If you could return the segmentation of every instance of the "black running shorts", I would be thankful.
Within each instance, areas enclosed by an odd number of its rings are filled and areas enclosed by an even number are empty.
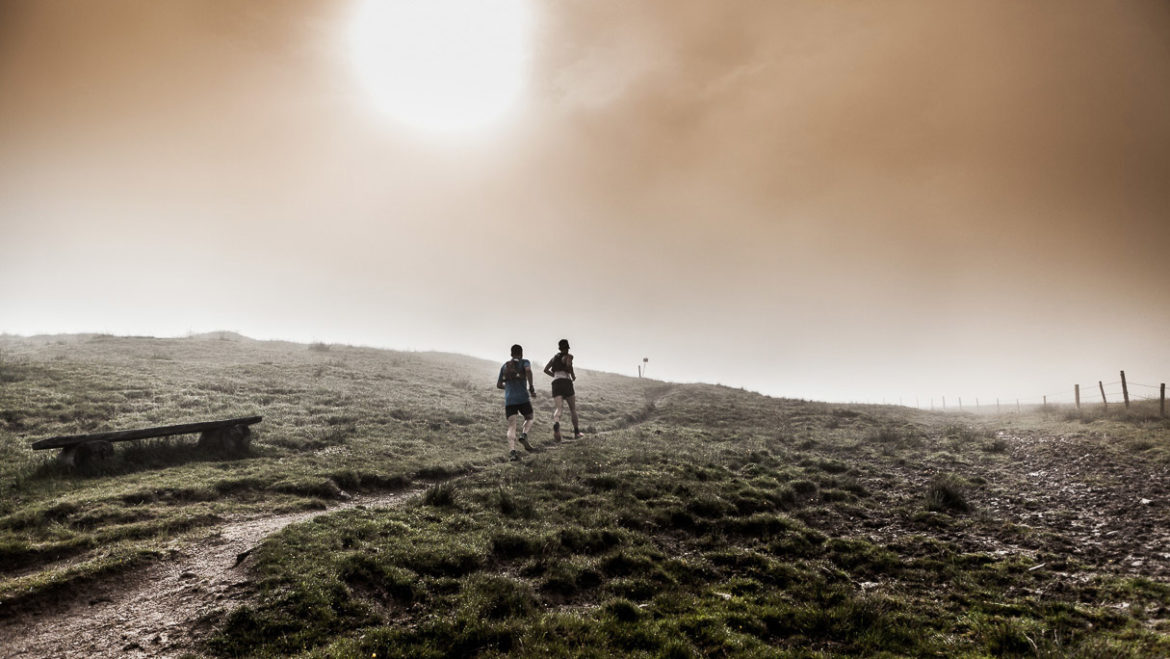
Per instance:
[[[562,397],[566,398],[574,396],[575,392],[572,379],[567,378],[560,378],[552,380],[552,397]]]
[[[509,418],[514,415],[521,414],[525,419],[529,419],[533,418],[533,408],[530,402],[505,406],[506,418]]]

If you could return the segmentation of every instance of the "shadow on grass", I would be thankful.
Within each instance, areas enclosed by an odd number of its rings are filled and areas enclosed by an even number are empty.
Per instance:
[[[93,461],[73,466],[62,464],[56,455],[32,467],[25,480],[32,482],[46,480],[77,478],[98,478],[163,469],[196,462],[220,462],[230,460],[245,460],[259,456],[253,451],[231,453],[224,451],[214,451],[199,447],[194,441],[170,438],[127,443],[114,449],[113,455],[106,459]]]

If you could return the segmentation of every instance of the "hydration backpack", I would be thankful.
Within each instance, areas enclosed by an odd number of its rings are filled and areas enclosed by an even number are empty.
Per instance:
[[[521,360],[513,359],[507,362],[504,367],[504,381],[511,381],[522,380],[526,378],[525,369]]]
[[[551,361],[552,361],[552,370],[555,372],[568,370],[565,364],[564,359],[564,355],[559,352],[554,355]]]

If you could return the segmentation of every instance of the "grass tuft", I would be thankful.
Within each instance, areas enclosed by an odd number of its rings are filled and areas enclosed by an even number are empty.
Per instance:
[[[936,477],[929,482],[926,493],[926,505],[929,510],[949,513],[954,512],[965,513],[970,512],[971,506],[967,500],[964,486],[958,478],[944,475]]]
[[[499,620],[509,618],[523,617],[532,613],[536,607],[535,596],[530,587],[522,582],[504,576],[492,575],[478,575],[469,580],[464,592],[465,613],[469,619]]]
[[[619,622],[628,623],[637,622],[642,616],[642,612],[637,605],[624,598],[615,598],[605,603],[603,610],[609,615]]]
[[[456,504],[455,487],[450,483],[439,483],[427,489],[423,497],[423,503],[430,506],[439,507],[454,507]]]

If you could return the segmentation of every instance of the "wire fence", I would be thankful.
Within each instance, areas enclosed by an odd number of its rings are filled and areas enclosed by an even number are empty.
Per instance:
[[[997,398],[991,399],[955,397],[934,397],[929,400],[929,409],[952,411],[1022,411],[1024,407],[1033,408],[1040,406],[1066,406],[1107,408],[1111,406],[1129,407],[1132,403],[1157,401],[1161,415],[1166,417],[1165,393],[1166,383],[1154,384],[1130,381],[1122,370],[1120,381],[1096,381],[1083,386],[1078,384],[1071,385],[1068,390],[1028,396]],[[915,402],[916,407],[924,410],[928,407],[924,399],[918,398]]]

